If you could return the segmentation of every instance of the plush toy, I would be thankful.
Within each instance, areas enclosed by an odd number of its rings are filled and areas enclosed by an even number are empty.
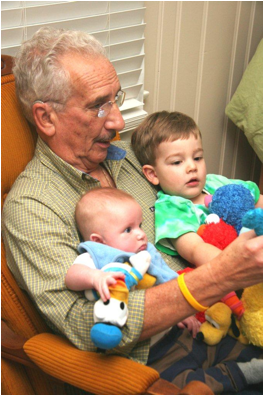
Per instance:
[[[117,346],[122,340],[122,333],[121,328],[126,324],[128,316],[128,297],[129,291],[143,281],[145,282],[144,277],[147,277],[151,285],[155,284],[156,278],[146,273],[149,267],[151,259],[151,255],[146,250],[133,255],[129,258],[130,264],[117,262],[108,264],[103,267],[102,270],[107,271],[119,271],[125,273],[125,280],[121,279],[117,280],[116,284],[109,287],[110,295],[110,299],[104,303],[94,290],[86,290],[85,293],[86,298],[91,301],[97,300],[94,305],[94,326],[92,327],[90,335],[93,342],[98,348],[102,350],[111,349]]]
[[[219,343],[222,338],[226,336],[232,323],[232,312],[230,308],[225,304],[221,302],[218,302],[205,311],[205,321],[200,327],[199,331],[196,336],[199,341],[203,341],[209,345],[215,345]],[[236,331],[236,327],[235,326],[233,330],[237,335]]]
[[[206,200],[206,205],[208,206],[210,213],[216,214],[221,219],[227,224],[233,226],[236,230],[237,234],[239,234],[242,227],[242,220],[244,215],[250,210],[254,209],[255,205],[254,199],[251,193],[247,188],[242,185],[238,184],[228,184],[217,189],[213,196],[207,196]]]
[[[206,203],[211,213],[208,217],[209,224],[201,226],[198,232],[205,242],[211,243],[221,249],[223,249],[236,238],[239,233],[249,229],[254,229],[257,235],[263,234],[263,209],[254,209],[254,199],[249,190],[241,185],[231,184],[218,188],[214,195],[206,198]],[[242,296],[240,303],[234,292],[230,294],[223,299],[232,309],[240,321],[237,325],[245,336],[244,343],[246,342],[246,338],[255,345],[263,347],[263,290],[261,284],[244,290]]]
[[[250,343],[263,348],[263,282],[258,284],[244,289],[241,299],[243,303],[245,311],[243,317],[241,318],[240,325],[242,333],[249,339]],[[257,207],[257,209],[247,212],[243,219],[243,227],[242,231],[254,228],[257,235],[263,235],[263,209]]]

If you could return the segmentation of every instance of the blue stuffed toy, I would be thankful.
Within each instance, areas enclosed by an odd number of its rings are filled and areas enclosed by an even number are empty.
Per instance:
[[[248,211],[244,216],[242,220],[243,229],[242,227],[241,232],[241,233],[247,231],[251,229],[254,229],[257,236],[263,235],[263,209],[261,208],[255,208],[255,209]]]
[[[212,201],[208,205],[210,212],[216,214],[226,223],[234,227],[239,235],[242,226],[242,218],[249,210],[253,210],[255,206],[254,198],[249,190],[243,186],[239,184],[228,184],[217,189],[212,197]]]

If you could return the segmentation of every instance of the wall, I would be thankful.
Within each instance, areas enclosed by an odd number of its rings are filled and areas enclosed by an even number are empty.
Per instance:
[[[263,33],[262,1],[245,1],[146,1],[146,8],[145,19],[146,23],[145,36],[145,90],[149,91],[145,109],[148,113],[163,110],[183,112],[193,117],[198,124],[203,134],[203,141],[208,172],[222,174],[231,178],[251,179],[258,182],[261,167],[261,163],[248,143],[243,133],[225,116],[224,111],[241,79],[244,71],[255,51]]]

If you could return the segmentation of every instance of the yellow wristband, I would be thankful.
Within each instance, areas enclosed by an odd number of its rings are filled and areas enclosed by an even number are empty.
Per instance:
[[[209,307],[202,306],[192,295],[188,289],[185,282],[184,277],[185,273],[183,273],[177,278],[178,280],[179,287],[183,295],[188,302],[193,308],[199,312],[203,312],[207,310]]]

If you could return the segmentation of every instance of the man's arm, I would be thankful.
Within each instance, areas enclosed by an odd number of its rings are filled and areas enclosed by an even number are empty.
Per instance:
[[[185,282],[190,292],[199,303],[205,306],[209,306],[213,304],[229,292],[233,290],[243,289],[257,283],[262,279],[263,273],[263,237],[255,237],[254,231],[250,231],[240,236],[219,255],[209,263],[205,264],[194,270],[185,274]],[[177,279],[147,290],[145,300],[145,307],[144,324],[140,339],[143,340],[152,336],[166,329],[194,313],[195,311],[184,298],[179,288]],[[152,315],[158,310],[159,315]]]

